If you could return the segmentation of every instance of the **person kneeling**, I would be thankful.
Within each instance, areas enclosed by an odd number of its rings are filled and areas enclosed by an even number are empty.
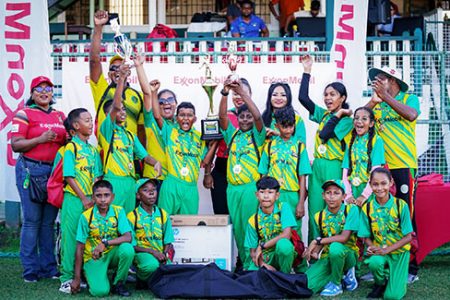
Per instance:
[[[136,209],[128,214],[128,218],[133,228],[133,235],[135,242],[134,248],[136,252],[134,261],[137,267],[137,279],[136,288],[146,288],[146,283],[154,271],[158,268],[160,264],[170,263],[174,253],[172,242],[174,241],[174,237],[170,218],[166,211],[155,205],[158,196],[157,189],[157,183],[155,179],[142,178],[136,182],[136,197],[140,204]]]
[[[246,233],[245,242],[244,247],[250,252],[251,262],[248,270],[256,270],[262,267],[272,270],[277,270],[290,274],[295,256],[294,244],[291,241],[291,230],[297,226],[296,220],[288,204],[277,201],[280,195],[279,191],[280,187],[279,183],[274,177],[264,177],[256,182],[257,188],[256,196],[259,202],[259,207],[256,213],[249,218]]]
[[[326,208],[315,214],[314,221],[320,235],[313,240],[304,254],[308,261],[312,258],[318,258],[318,254],[322,250],[321,256],[306,272],[308,279],[308,286],[315,294],[321,290],[321,296],[336,296],[343,292],[341,282],[344,272],[347,272],[343,279],[345,290],[352,291],[358,287],[358,283],[355,276],[355,267],[358,255],[358,248],[356,244],[357,232],[359,228],[359,211],[357,206],[353,205],[344,205],[345,193],[345,186],[341,180],[329,180],[322,185],[323,193],[323,197],[326,203]]]
[[[99,180],[93,186],[93,198],[95,205],[83,213],[79,220],[76,239],[77,243],[74,279],[71,284],[71,289],[72,293],[76,293],[80,291],[80,285],[81,271],[82,265],[89,287],[89,291],[92,296],[107,296],[110,291],[110,283],[108,277],[108,268],[112,266],[115,270],[115,275],[112,292],[121,296],[130,296],[130,292],[126,288],[124,284],[127,278],[128,272],[134,257],[134,249],[130,242],[132,241],[131,228],[127,219],[123,208],[115,205],[110,205],[114,198],[112,184],[105,180]]]

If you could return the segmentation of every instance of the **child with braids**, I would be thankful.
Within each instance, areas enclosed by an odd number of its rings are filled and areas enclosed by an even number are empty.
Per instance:
[[[342,164],[343,172],[343,179],[346,189],[346,203],[355,204],[361,207],[368,198],[372,194],[372,190],[369,184],[369,177],[372,170],[385,164],[384,151],[384,144],[381,138],[375,134],[375,129],[374,125],[375,121],[373,112],[370,108],[364,107],[360,107],[355,112],[353,122],[354,127],[349,145],[344,155],[344,159]]]

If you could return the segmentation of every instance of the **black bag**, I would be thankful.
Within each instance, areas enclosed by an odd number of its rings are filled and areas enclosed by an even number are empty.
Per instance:
[[[239,275],[228,271],[219,269],[216,264],[212,263],[207,265],[161,265],[153,274],[148,281],[148,285],[150,289],[156,297],[165,299],[178,298],[197,298],[222,299],[227,298],[238,299],[257,299],[304,298],[312,296],[312,291],[307,288],[307,279],[305,274],[287,274],[276,271],[270,271],[262,267],[257,271],[249,271]]]
[[[27,173],[27,178],[29,181],[28,185],[28,189],[30,194],[30,200],[35,203],[42,204],[48,203],[47,202],[48,195],[47,192],[47,184],[50,174],[38,176],[32,176],[28,167],[26,163],[26,159],[24,157],[23,159],[23,163]]]

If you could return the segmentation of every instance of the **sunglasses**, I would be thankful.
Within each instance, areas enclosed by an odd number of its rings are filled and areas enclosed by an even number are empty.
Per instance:
[[[166,98],[160,98],[159,97],[158,102],[160,105],[165,104],[171,104],[176,102],[176,101],[174,97],[170,97]]]
[[[43,87],[37,86],[39,87],[35,87],[34,90],[35,91],[39,93],[43,93],[44,92],[48,93],[53,92],[53,87],[49,86]]]
[[[109,70],[111,72],[117,72],[118,71],[120,67],[116,65],[114,65],[110,67]]]

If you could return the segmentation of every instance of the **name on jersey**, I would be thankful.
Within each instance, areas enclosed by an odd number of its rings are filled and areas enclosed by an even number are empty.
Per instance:
[[[181,150],[177,150],[176,149],[175,154],[179,156],[184,156],[191,157],[195,158],[199,156],[199,154],[195,153],[185,152],[179,151]]]

